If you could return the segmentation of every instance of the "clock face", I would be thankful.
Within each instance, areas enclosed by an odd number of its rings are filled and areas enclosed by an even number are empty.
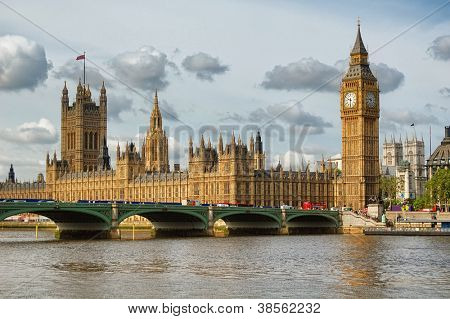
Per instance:
[[[366,95],[366,100],[365,98],[366,104],[367,106],[371,108],[374,108],[376,106],[376,102],[374,93],[372,92],[368,92]]]
[[[356,102],[356,94],[354,92],[350,92],[345,95],[344,102],[345,107],[352,108],[355,106]]]

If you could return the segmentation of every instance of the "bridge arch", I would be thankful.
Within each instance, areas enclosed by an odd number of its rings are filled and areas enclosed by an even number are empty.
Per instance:
[[[220,212],[215,213],[213,221],[223,220],[225,222],[230,234],[278,234],[282,223],[281,214],[277,214],[272,211],[270,212],[246,209],[240,210],[236,209],[236,210]]]
[[[314,213],[301,213],[297,214],[294,214],[286,217],[286,224],[289,230],[289,233],[335,233],[339,225],[338,219],[332,216],[326,214]]]
[[[152,222],[152,215],[156,216],[162,213],[165,214],[173,214],[186,215],[194,217],[202,221],[206,226],[208,222],[208,217],[203,215],[195,211],[186,210],[158,209],[141,209],[143,210],[138,210],[121,213],[118,219],[119,224],[127,218],[137,215],[141,216],[148,219]]]
[[[48,218],[56,223],[61,222],[67,222],[69,219],[74,217],[73,215],[75,214],[83,216],[89,216],[97,219],[105,224],[110,225],[112,220],[106,215],[101,213],[94,210],[86,209],[73,209],[61,208],[57,209],[41,208],[20,208],[22,209],[17,209],[0,212],[0,221],[2,221],[9,217],[26,213],[37,214]]]
[[[92,209],[82,208],[75,208],[53,207],[49,206],[45,207],[39,207],[25,206],[12,209],[6,209],[0,210],[0,221],[2,221],[9,217],[25,213],[36,214],[48,218],[54,222],[58,227],[57,238],[66,239],[70,239],[75,238],[79,239],[90,238],[108,238],[111,225],[111,218],[106,214]]]
[[[118,222],[119,224],[128,218],[137,215],[145,218],[151,222],[154,227],[156,232],[156,236],[173,235],[181,236],[188,235],[204,235],[208,226],[208,219],[207,210],[204,212],[195,209],[177,208],[156,207],[154,208],[138,208],[130,210],[125,209],[121,212],[119,214]]]
[[[247,211],[234,211],[230,212],[226,212],[217,214],[214,218],[214,222],[215,222],[220,219],[224,220],[225,222],[230,219],[229,217],[240,215],[251,216],[259,216],[259,217],[263,216],[276,222],[280,225],[281,225],[281,217],[278,217],[272,213],[268,212],[258,211],[251,212]]]

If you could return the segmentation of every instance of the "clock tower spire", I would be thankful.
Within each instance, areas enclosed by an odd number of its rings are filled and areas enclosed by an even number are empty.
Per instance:
[[[380,111],[379,102],[379,89],[377,80],[370,70],[368,59],[368,53],[363,42],[360,29],[359,18],[356,39],[350,55],[349,67],[341,82],[340,93],[340,109],[342,128],[342,142],[343,188],[342,192],[343,204],[354,209],[362,209],[369,203],[377,200],[379,193],[379,115]]]

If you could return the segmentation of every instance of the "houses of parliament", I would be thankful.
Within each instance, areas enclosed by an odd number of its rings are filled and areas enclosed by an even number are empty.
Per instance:
[[[350,55],[349,67],[341,82],[340,91],[340,109],[342,128],[342,173],[329,162],[323,161],[313,169],[308,166],[298,170],[284,170],[281,165],[267,169],[262,138],[259,131],[246,143],[233,135],[226,142],[220,134],[216,146],[205,142],[202,136],[198,146],[190,139],[188,149],[188,167],[182,171],[177,163],[171,168],[169,164],[168,139],[163,128],[163,120],[159,106],[157,93],[154,97],[149,126],[143,144],[139,150],[134,143],[127,143],[124,148],[116,147],[116,168],[112,168],[107,142],[107,116],[108,108],[106,89],[102,85],[98,102],[93,101],[89,86],[78,83],[75,101],[70,104],[68,89],[64,84],[61,99],[61,154],[47,155],[45,177],[41,173],[35,182],[17,182],[12,166],[8,179],[0,185],[0,198],[33,198],[63,201],[94,200],[150,202],[180,202],[185,199],[196,200],[206,204],[224,203],[257,206],[271,206],[290,205],[296,207],[307,201],[328,206],[347,206],[358,210],[379,196],[379,95],[378,82],[370,70],[367,51],[363,43],[358,23],[356,40]]]

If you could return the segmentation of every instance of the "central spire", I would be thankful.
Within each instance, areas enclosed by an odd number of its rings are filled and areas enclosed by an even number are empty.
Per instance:
[[[150,128],[152,131],[162,129],[162,118],[161,113],[159,107],[159,103],[158,99],[157,90],[155,90],[155,93],[153,103],[153,109],[151,115],[151,123]]]
[[[363,42],[360,30],[360,20],[358,16],[357,29],[357,34],[354,46],[351,52],[351,55],[356,54],[368,54]]]

